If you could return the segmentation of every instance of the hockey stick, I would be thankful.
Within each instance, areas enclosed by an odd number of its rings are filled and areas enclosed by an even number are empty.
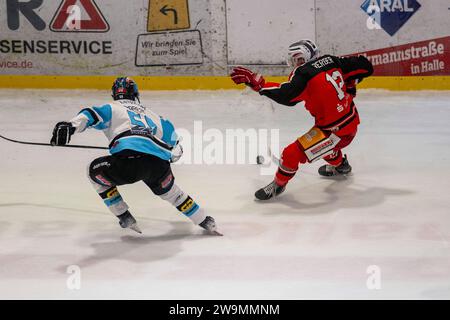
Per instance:
[[[1,135],[0,134],[0,138],[4,139],[11,142],[16,143],[28,145],[48,146],[54,147],[54,145],[53,145],[49,143],[41,143],[33,142],[21,141],[8,138]],[[62,145],[60,146],[55,146],[57,147],[77,148],[86,149],[94,149],[109,150],[109,148],[107,147],[94,146],[82,145]]]
[[[278,166],[280,166],[280,160],[272,151],[270,146],[268,146],[268,152],[271,158],[272,162],[273,162]]]

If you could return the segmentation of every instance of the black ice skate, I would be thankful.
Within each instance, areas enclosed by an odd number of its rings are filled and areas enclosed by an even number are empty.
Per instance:
[[[216,235],[222,236],[224,235],[217,231],[217,227],[214,218],[208,216],[198,225],[210,233]]]
[[[136,221],[129,211],[126,211],[126,212],[116,217],[120,218],[119,219],[119,223],[122,228],[128,228],[138,233],[142,233],[142,232],[138,226]]]
[[[286,186],[280,186],[274,181],[272,181],[269,185],[256,191],[255,196],[258,200],[268,200],[274,197],[279,195],[286,190]]]
[[[339,166],[333,166],[328,164],[324,165],[319,168],[318,173],[322,176],[330,177],[333,176],[344,175],[348,174],[352,171],[352,167],[349,165],[346,154],[344,156],[342,162]]]

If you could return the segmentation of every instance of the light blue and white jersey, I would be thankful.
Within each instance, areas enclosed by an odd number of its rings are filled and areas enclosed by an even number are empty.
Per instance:
[[[172,155],[171,151],[178,141],[178,137],[171,122],[156,114],[138,102],[131,100],[119,100],[99,107],[95,106],[81,110],[79,114],[74,118],[71,121],[77,132],[82,132],[88,128],[92,128],[102,130],[108,139],[109,143],[110,153],[115,154],[124,150],[130,150],[153,155],[165,160],[170,160]]]

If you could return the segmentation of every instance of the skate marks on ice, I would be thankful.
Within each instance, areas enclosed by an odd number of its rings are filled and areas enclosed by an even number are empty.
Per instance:
[[[421,292],[421,297],[428,299],[438,300],[439,299],[450,299],[450,286],[436,286],[438,287],[426,290],[425,290]]]
[[[92,214],[105,215],[109,214],[104,212],[93,210],[76,208],[54,205],[36,203],[26,202],[12,202],[10,203],[0,203],[0,208],[26,207],[39,208],[44,208],[61,210],[68,211],[73,214],[74,213],[78,214],[83,213]]]
[[[328,214],[341,209],[345,209],[374,207],[380,205],[390,197],[402,197],[411,196],[415,192],[407,189],[391,188],[376,186],[369,184],[365,185],[360,182],[357,183],[352,175],[345,177],[321,178],[317,178],[318,182],[308,183],[295,184],[289,185],[286,191],[280,196],[265,202],[255,201],[260,207],[258,211],[264,214],[273,215],[273,207],[269,207],[265,211],[263,206],[268,203],[279,204],[293,210],[281,210],[280,213],[299,214],[315,215],[320,214]]]

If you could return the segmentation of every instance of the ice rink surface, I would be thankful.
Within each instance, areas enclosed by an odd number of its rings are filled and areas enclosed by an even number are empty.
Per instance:
[[[353,176],[332,180],[319,177],[316,170],[323,162],[303,166],[282,196],[268,203],[254,202],[253,192],[271,181],[272,177],[260,175],[260,165],[174,165],[177,183],[214,217],[225,237],[207,236],[169,205],[152,194],[143,183],[119,188],[144,232],[140,235],[120,228],[86,178],[86,167],[91,160],[106,153],[101,151],[27,146],[0,140],[0,298],[87,299],[355,299],[450,299],[450,92],[416,92],[360,91],[356,100],[362,121],[357,138],[346,151],[353,170]],[[280,128],[281,146],[288,144],[311,127],[314,121],[301,105],[295,108],[281,107],[250,91],[181,91],[177,92],[142,92],[142,102],[173,121],[176,126],[192,130],[194,121],[202,121],[203,129],[252,128]],[[109,91],[92,91],[0,90],[0,134],[17,139],[40,142],[49,141],[54,123],[73,117],[82,106],[99,105],[109,102]],[[102,132],[93,130],[72,138],[72,144],[107,145]],[[72,280],[69,266],[77,266],[81,269],[80,288],[72,291],[66,284]],[[372,270],[379,271],[381,289],[369,290],[366,282],[374,284]]]

